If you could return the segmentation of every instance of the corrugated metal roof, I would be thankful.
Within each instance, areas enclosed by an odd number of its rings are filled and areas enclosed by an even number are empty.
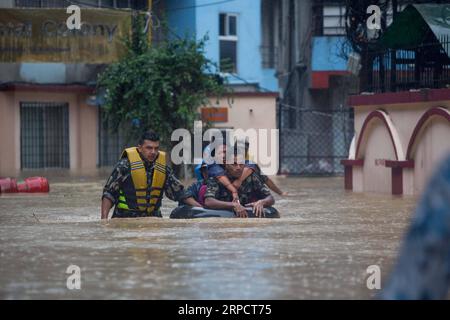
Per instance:
[[[404,49],[413,48],[428,42],[432,36],[438,41],[442,43],[445,39],[450,42],[450,5],[446,4],[414,4],[406,7],[395,19],[393,23],[385,32],[380,39],[380,43],[384,48],[399,49]],[[443,47],[450,58],[450,50],[449,46],[443,46]]]

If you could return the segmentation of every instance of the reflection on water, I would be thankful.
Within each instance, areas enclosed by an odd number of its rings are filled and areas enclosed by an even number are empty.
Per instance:
[[[222,219],[168,220],[169,211],[177,205],[166,198],[163,203],[163,219],[149,218],[100,221],[100,196],[104,178],[51,178],[51,193],[47,195],[0,195],[0,299],[30,298],[59,299],[266,299],[305,299],[312,298],[335,299],[370,299],[376,292],[366,289],[367,267],[374,264],[380,266],[383,278],[387,276],[416,201],[413,197],[395,197],[388,195],[356,194],[343,191],[343,178],[276,178],[276,182],[292,195],[283,199],[277,198],[276,206],[282,214],[282,219],[268,220]],[[71,263],[81,267],[81,290],[67,290],[66,285],[66,269]]]

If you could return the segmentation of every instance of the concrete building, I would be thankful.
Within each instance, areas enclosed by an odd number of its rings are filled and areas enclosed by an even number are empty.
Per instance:
[[[401,12],[379,41],[384,48],[383,52],[375,52],[368,85],[370,92],[350,97],[350,104],[355,108],[355,137],[350,150],[349,159],[343,161],[345,168],[345,189],[357,191],[397,194],[420,194],[436,167],[450,151],[450,27],[439,22],[448,6],[436,4],[409,5]],[[412,24],[405,24],[405,19],[416,22]]]
[[[123,48],[119,39],[128,32],[131,19],[131,9],[145,9],[149,1],[121,0],[92,0],[70,1],[82,7],[82,21],[86,22],[80,32],[70,32],[65,27],[67,2],[63,0],[9,0],[0,2],[0,147],[0,176],[17,176],[22,170],[62,168],[74,173],[94,172],[98,167],[109,166],[115,163],[125,143],[123,135],[110,133],[102,120],[101,97],[95,96],[94,91],[98,74],[110,63],[117,60]],[[154,1],[153,11],[156,17],[168,16],[170,28],[181,35],[192,32],[197,39],[208,33],[206,55],[219,64],[236,94],[198,110],[218,128],[253,128],[276,129],[276,108],[277,86],[274,70],[263,66],[261,47],[260,1],[236,1],[232,3],[217,3],[213,1],[164,1]],[[153,32],[153,41],[159,41],[164,36],[160,29]],[[223,62],[228,59],[228,68]],[[10,26],[14,22],[14,31]],[[107,10],[112,8],[124,10]]]
[[[203,120],[211,123],[214,127],[224,129],[277,129],[276,100],[278,96],[278,86],[274,67],[266,63],[266,53],[263,44],[264,30],[261,22],[262,0],[218,2],[206,0],[166,0],[166,9],[169,25],[172,31],[172,36],[184,37],[189,36],[199,40],[206,35],[208,38],[205,49],[205,55],[216,64],[234,93],[227,97],[202,108]]]
[[[101,152],[103,144],[111,144],[116,137],[101,139],[105,134],[100,121],[101,116],[94,90],[98,73],[102,71],[108,63],[115,61],[123,49],[121,39],[129,30],[131,19],[131,9],[142,9],[142,3],[126,1],[81,1],[83,27],[78,31],[67,30],[66,21],[69,16],[66,12],[67,2],[59,0],[38,1],[16,0],[1,2],[0,17],[0,144],[2,150],[0,157],[0,176],[17,176],[21,170],[58,168],[69,169],[73,172],[91,172],[100,166],[110,164],[105,161],[105,153]],[[107,10],[112,5],[123,10]],[[92,6],[103,8],[94,10]]]
[[[344,6],[345,1],[324,1],[264,0],[262,5],[263,45],[266,53],[266,60],[270,67],[275,68],[280,92],[278,115],[280,134],[280,173],[297,175],[331,175],[344,173],[339,160],[346,158],[348,150],[353,134],[353,115],[347,103],[347,95],[352,92],[356,92],[357,79],[348,73],[345,47]]]
[[[425,89],[417,92],[389,93],[351,97],[350,102],[355,107],[355,137],[348,160],[342,161],[346,168],[345,179],[345,188],[357,192],[369,192],[412,195],[421,193],[436,167],[450,152],[450,89]]]

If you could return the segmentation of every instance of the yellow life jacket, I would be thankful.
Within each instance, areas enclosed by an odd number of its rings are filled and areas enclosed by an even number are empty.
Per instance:
[[[118,208],[122,210],[131,210],[145,212],[151,215],[154,211],[159,209],[163,195],[163,189],[166,179],[166,156],[165,152],[160,151],[158,156],[155,161],[152,180],[152,184],[149,189],[147,182],[147,173],[144,163],[139,154],[136,147],[123,150],[122,158],[127,157],[130,163],[131,169],[131,177],[134,188],[126,187],[120,189]]]

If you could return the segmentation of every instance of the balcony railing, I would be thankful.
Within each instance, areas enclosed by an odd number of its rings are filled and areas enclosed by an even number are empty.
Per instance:
[[[363,91],[378,92],[388,92],[405,91],[413,89],[430,88],[443,88],[450,87],[450,36],[443,36],[439,42],[425,44],[412,48],[397,50],[390,49],[382,52],[371,53],[373,59],[372,70],[368,70],[368,87]]]

